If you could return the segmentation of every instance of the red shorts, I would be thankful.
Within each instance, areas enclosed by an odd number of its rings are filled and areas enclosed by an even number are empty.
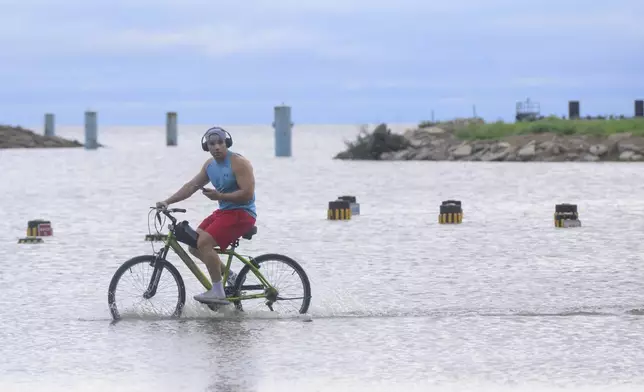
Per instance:
[[[244,210],[239,209],[229,210],[223,210],[217,209],[210,216],[206,217],[198,227],[211,235],[219,247],[224,250],[236,240],[249,231],[254,225],[257,220]]]

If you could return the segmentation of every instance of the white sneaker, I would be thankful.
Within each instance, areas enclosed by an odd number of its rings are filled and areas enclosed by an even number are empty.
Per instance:
[[[210,290],[201,294],[195,295],[193,298],[197,301],[203,303],[210,304],[227,305],[231,303],[223,296],[222,298],[221,294],[216,293],[214,290]]]

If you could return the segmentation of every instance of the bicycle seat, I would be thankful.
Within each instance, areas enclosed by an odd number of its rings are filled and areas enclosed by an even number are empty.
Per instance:
[[[249,231],[242,235],[242,238],[249,240],[251,240],[254,234],[255,235],[257,232],[257,227],[255,226],[253,226]]]

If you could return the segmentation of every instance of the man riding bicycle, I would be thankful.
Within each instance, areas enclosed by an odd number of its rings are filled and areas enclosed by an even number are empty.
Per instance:
[[[212,282],[212,289],[193,297],[201,303],[226,305],[230,303],[226,298],[222,281],[222,270],[225,266],[214,249],[215,245],[224,250],[253,227],[256,221],[255,194],[255,182],[253,168],[248,159],[229,150],[233,143],[231,135],[221,127],[214,127],[207,130],[201,141],[202,149],[213,155],[202,166],[198,174],[167,199],[155,204],[158,208],[182,201],[192,196],[197,190],[202,189],[202,193],[212,200],[217,200],[220,207],[203,220],[196,230],[198,234],[197,248],[189,247],[189,251],[206,265]],[[228,282],[234,282],[237,275],[230,271]],[[203,187],[210,182],[215,189]]]

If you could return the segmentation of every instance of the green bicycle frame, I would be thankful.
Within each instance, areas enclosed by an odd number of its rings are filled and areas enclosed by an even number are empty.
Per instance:
[[[172,249],[194,275],[207,291],[212,288],[212,283],[183,248],[177,240],[173,232],[170,230],[164,242],[165,246],[161,251],[161,258],[165,260],[169,249]],[[222,281],[225,283],[228,277],[233,258],[234,257],[249,267],[265,288],[275,289],[265,278],[253,262],[241,255],[235,252],[235,245],[230,250],[223,250],[215,246],[215,251],[219,254],[228,256],[225,268],[223,274]],[[247,295],[236,297],[227,297],[228,300],[234,301],[238,301],[250,299],[265,298],[267,293]],[[242,286],[241,288],[247,287],[247,289],[259,289],[259,286]]]

